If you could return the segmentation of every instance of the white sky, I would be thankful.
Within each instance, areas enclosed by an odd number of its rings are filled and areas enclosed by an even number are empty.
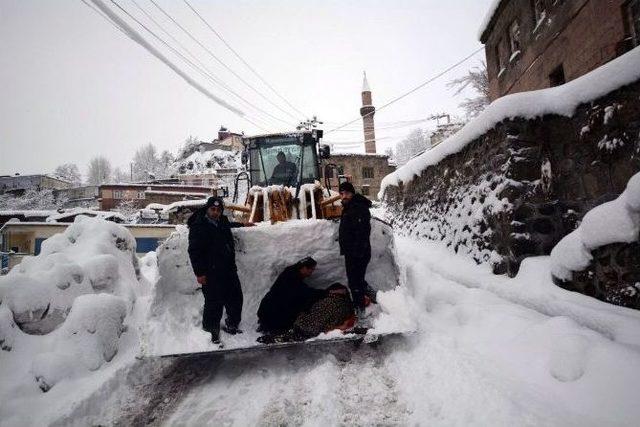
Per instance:
[[[63,162],[75,162],[83,172],[92,156],[101,154],[126,170],[136,148],[148,142],[174,153],[187,136],[194,135],[203,140],[213,140],[221,124],[236,132],[263,133],[259,129],[205,97],[152,55],[110,25],[79,0],[0,0],[0,174],[49,172]],[[366,69],[375,105],[379,106],[433,76],[481,46],[476,39],[477,30],[492,0],[393,0],[379,1],[349,0],[276,0],[191,1],[193,7],[273,86],[297,108],[324,121],[325,131],[359,116],[362,71]],[[377,127],[382,128],[387,123],[421,118],[437,112],[460,114],[457,105],[465,96],[455,97],[445,84],[485,58],[483,51],[456,70],[375,115]],[[181,0],[155,0],[161,6],[232,69],[280,106],[288,108],[237,60]],[[275,116],[290,118],[258,96],[217,63],[161,14],[149,0],[135,0],[200,59],[218,77],[246,99]],[[217,96],[250,113],[250,109],[219,89],[161,46],[161,51]],[[379,152],[394,144],[412,129],[407,127],[393,130],[377,130]],[[360,122],[349,127],[356,132],[336,132],[325,137],[327,141],[361,141],[363,137]],[[167,37],[136,8],[132,0],[116,1],[163,37]],[[132,21],[132,25],[149,40],[153,39]],[[109,0],[104,0],[111,9],[124,16]]]

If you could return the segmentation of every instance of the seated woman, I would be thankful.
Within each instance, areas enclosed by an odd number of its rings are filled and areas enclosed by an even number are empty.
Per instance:
[[[295,338],[304,340],[335,329],[347,330],[355,325],[355,316],[354,307],[347,288],[343,285],[339,283],[334,283],[326,289],[326,296],[313,304],[309,310],[300,314],[294,322],[293,334]]]
[[[325,296],[325,291],[312,288],[306,284],[304,280],[312,275],[317,263],[312,257],[307,257],[288,267],[280,274],[261,302],[258,311],[259,331],[272,336],[290,330],[299,314],[309,309],[316,301]]]

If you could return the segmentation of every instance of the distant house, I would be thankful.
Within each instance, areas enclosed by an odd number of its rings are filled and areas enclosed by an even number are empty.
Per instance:
[[[152,203],[156,203],[165,205],[178,201],[208,198],[213,194],[213,186],[162,185],[148,184],[107,184],[99,186],[99,195],[100,209],[106,211],[116,208],[123,203],[128,203],[131,207],[140,209]]]
[[[43,190],[47,189],[56,190],[70,188],[74,185],[70,182],[66,181],[59,178],[43,174],[37,174],[33,175],[28,175],[0,176],[0,194],[6,193],[8,192],[19,195],[23,194],[26,190]]]
[[[91,185],[87,186],[82,186],[62,189],[54,190],[54,196],[58,199],[66,199],[63,207],[67,208],[80,207],[88,207],[95,204],[96,206],[99,196],[99,187],[95,185]]]
[[[332,153],[329,159],[323,159],[321,162],[321,179],[324,186],[325,178],[335,192],[339,184],[339,176],[344,176],[349,177],[356,190],[371,199],[375,199],[380,189],[380,184],[383,177],[395,170],[395,166],[389,164],[389,156],[382,154],[340,153]]]
[[[581,76],[617,57],[640,44],[640,0],[502,0],[495,2],[480,30],[480,40],[485,46],[489,84],[490,99],[494,100],[508,94],[557,86]]]

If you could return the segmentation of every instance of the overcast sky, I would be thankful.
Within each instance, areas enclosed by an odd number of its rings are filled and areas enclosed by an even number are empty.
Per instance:
[[[136,148],[146,143],[175,152],[189,134],[204,140],[214,139],[221,124],[236,132],[263,133],[257,127],[203,95],[142,47],[123,34],[79,0],[0,0],[0,174],[51,172],[59,163],[75,162],[83,172],[94,155],[104,155],[116,166],[127,168]],[[459,0],[313,1],[291,0],[217,1],[189,0],[200,13],[253,68],[297,109],[325,121],[325,131],[359,116],[362,71],[366,69],[376,107],[423,82],[480,47],[476,33],[491,0]],[[253,109],[209,81],[156,41],[108,0],[102,0],[181,69],[215,95],[243,111],[252,120],[268,130],[293,128],[296,121],[248,88],[170,21],[148,0],[134,0],[198,58],[216,78],[258,108],[291,124],[284,124]],[[379,152],[411,131],[410,127],[391,130],[381,129],[399,121],[413,120],[439,112],[461,113],[456,106],[465,96],[455,97],[445,84],[485,59],[483,51],[457,69],[376,115]],[[254,76],[193,13],[182,0],[154,0],[219,59],[272,102],[295,116],[299,116]],[[115,0],[178,50],[177,44],[136,8],[133,0]],[[326,141],[361,141],[363,137],[360,122],[347,128],[355,130],[326,135]]]

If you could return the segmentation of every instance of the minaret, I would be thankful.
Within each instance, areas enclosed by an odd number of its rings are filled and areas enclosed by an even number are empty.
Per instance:
[[[375,108],[372,104],[372,97],[371,92],[366,75],[366,72],[364,72],[363,86],[362,91],[362,106],[360,110],[361,115],[363,118],[364,135],[365,145],[365,153],[376,153],[375,132],[374,118]]]

